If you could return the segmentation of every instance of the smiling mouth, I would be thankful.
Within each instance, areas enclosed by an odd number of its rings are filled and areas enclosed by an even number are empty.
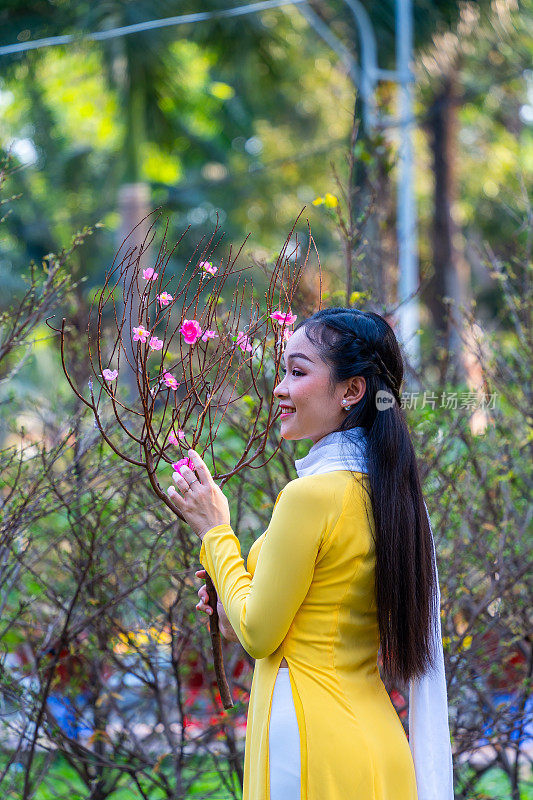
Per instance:
[[[281,419],[285,418],[297,412],[295,410],[288,407],[281,407],[282,412],[280,418]]]

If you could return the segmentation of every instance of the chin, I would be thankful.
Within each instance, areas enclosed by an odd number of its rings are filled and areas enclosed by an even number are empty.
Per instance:
[[[287,440],[292,440],[294,437],[289,434],[288,435],[284,434],[281,434],[281,438]]]
[[[304,439],[309,439],[312,437],[309,435],[300,435],[292,433],[288,433],[286,434],[281,434],[281,438],[282,438],[286,440],[292,440],[296,441]]]

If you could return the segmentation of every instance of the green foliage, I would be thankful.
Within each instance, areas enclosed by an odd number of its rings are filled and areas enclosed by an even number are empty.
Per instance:
[[[254,228],[247,245],[267,268],[303,204],[325,268],[324,302],[342,305],[347,294],[340,284],[343,262],[334,228],[337,191],[330,160],[340,161],[351,134],[354,89],[333,55],[294,7],[248,17],[144,34],[100,44],[84,42],[6,60],[0,84],[0,148],[12,141],[20,169],[10,176],[9,212],[0,249],[0,278],[9,295],[5,310],[32,284],[31,305],[42,303],[42,288],[53,272],[51,312],[59,319],[67,302],[75,320],[71,339],[81,357],[87,307],[114,255],[118,227],[117,194],[125,179],[149,182],[152,202],[169,214],[170,239],[190,224],[187,247],[212,230],[218,212],[227,235],[220,248],[238,243]],[[185,526],[177,525],[147,491],[145,479],[102,446],[92,420],[79,415],[61,373],[57,344],[42,315],[18,337],[3,362],[9,370],[26,357],[22,370],[1,388],[3,520],[5,524],[0,686],[13,719],[19,712],[36,718],[51,661],[43,656],[64,630],[69,658],[80,657],[84,669],[64,677],[63,694],[76,698],[87,670],[91,687],[90,712],[103,730],[116,723],[126,739],[98,734],[87,746],[96,759],[101,753],[113,766],[100,768],[113,800],[141,797],[124,764],[133,765],[146,798],[174,797],[175,772],[160,718],[186,700],[182,683],[194,670],[186,658],[171,664],[171,654],[192,651],[209,664],[209,637],[194,615],[198,545]],[[527,632],[527,540],[524,534],[531,448],[530,343],[524,322],[529,314],[527,258],[518,252],[528,241],[527,223],[517,231],[516,219],[530,216],[526,187],[533,153],[529,122],[531,43],[523,10],[497,4],[506,19],[486,16],[483,2],[480,21],[437,43],[437,53],[448,57],[457,47],[458,123],[456,162],[458,197],[453,213],[487,330],[497,320],[484,375],[498,401],[483,435],[472,433],[469,408],[421,407],[408,413],[437,541],[454,747],[474,751],[486,713],[483,703]],[[67,31],[94,30],[182,12],[181,4],[39,2],[30,7],[17,1],[1,12],[3,43]],[[244,553],[268,524],[274,497],[293,473],[293,458],[304,456],[308,444],[286,442],[258,476],[252,469],[227,481],[232,516]],[[56,749],[50,763],[37,751],[31,775],[43,775],[34,798],[87,798],[92,789],[85,761],[50,717],[42,725]],[[431,61],[432,37],[456,22],[460,3],[417,4],[417,111],[422,121],[447,69]],[[376,183],[387,235],[395,150],[387,135],[355,141],[356,162]],[[431,265],[433,176],[423,124],[415,139],[422,266]],[[223,774],[234,795],[206,757],[191,757],[179,777],[192,780],[189,796],[238,797],[238,781],[222,758]],[[244,396],[236,420],[225,420],[217,436],[217,464],[233,464],[243,449],[241,420],[252,418],[252,400]],[[391,66],[393,3],[365,3],[378,29],[381,66]],[[474,781],[465,798],[510,796],[508,777],[495,768]],[[364,307],[376,298],[364,274],[365,252],[352,254],[357,273],[349,303]],[[9,659],[26,644],[41,660],[21,669],[28,681],[13,680]],[[131,727],[139,715],[152,727],[153,751],[137,750]],[[334,5],[332,27],[348,41],[355,39],[349,11]],[[485,238],[504,266],[481,268],[477,246]],[[20,798],[24,774],[9,770],[4,796]],[[132,675],[140,681],[132,711],[124,701]],[[380,233],[371,224],[366,234],[382,259]],[[468,393],[469,387],[444,380],[438,391]],[[172,258],[174,273],[186,268],[186,247]],[[514,722],[505,708],[501,712],[504,739]],[[119,690],[108,687],[106,670],[114,670]],[[1,316],[0,347],[12,314]],[[458,792],[472,775],[457,769]],[[391,103],[386,84],[380,90],[385,112]],[[256,269],[259,299],[266,278]],[[432,331],[424,331],[423,347],[429,352]],[[348,168],[341,162],[336,171],[345,182]],[[168,478],[168,464],[159,471],[162,486]],[[497,648],[483,638],[497,631]],[[101,220],[105,227],[93,231],[84,227]]]

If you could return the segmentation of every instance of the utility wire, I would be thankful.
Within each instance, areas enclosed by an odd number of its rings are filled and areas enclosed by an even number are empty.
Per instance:
[[[145,31],[167,27],[207,21],[213,19],[242,16],[273,8],[307,3],[309,0],[263,0],[242,6],[210,12],[200,12],[147,21],[102,31],[95,32],[84,35],[70,34],[45,38],[26,42],[21,42],[0,47],[0,56],[13,54],[46,47],[69,44],[86,40],[95,41],[102,41]]]

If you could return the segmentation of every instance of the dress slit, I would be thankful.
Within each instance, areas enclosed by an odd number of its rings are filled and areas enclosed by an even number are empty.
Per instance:
[[[301,770],[300,741],[298,722],[292,692],[288,667],[280,667],[277,673],[273,691],[269,728],[269,766],[270,800],[299,800],[301,792],[300,780]]]

